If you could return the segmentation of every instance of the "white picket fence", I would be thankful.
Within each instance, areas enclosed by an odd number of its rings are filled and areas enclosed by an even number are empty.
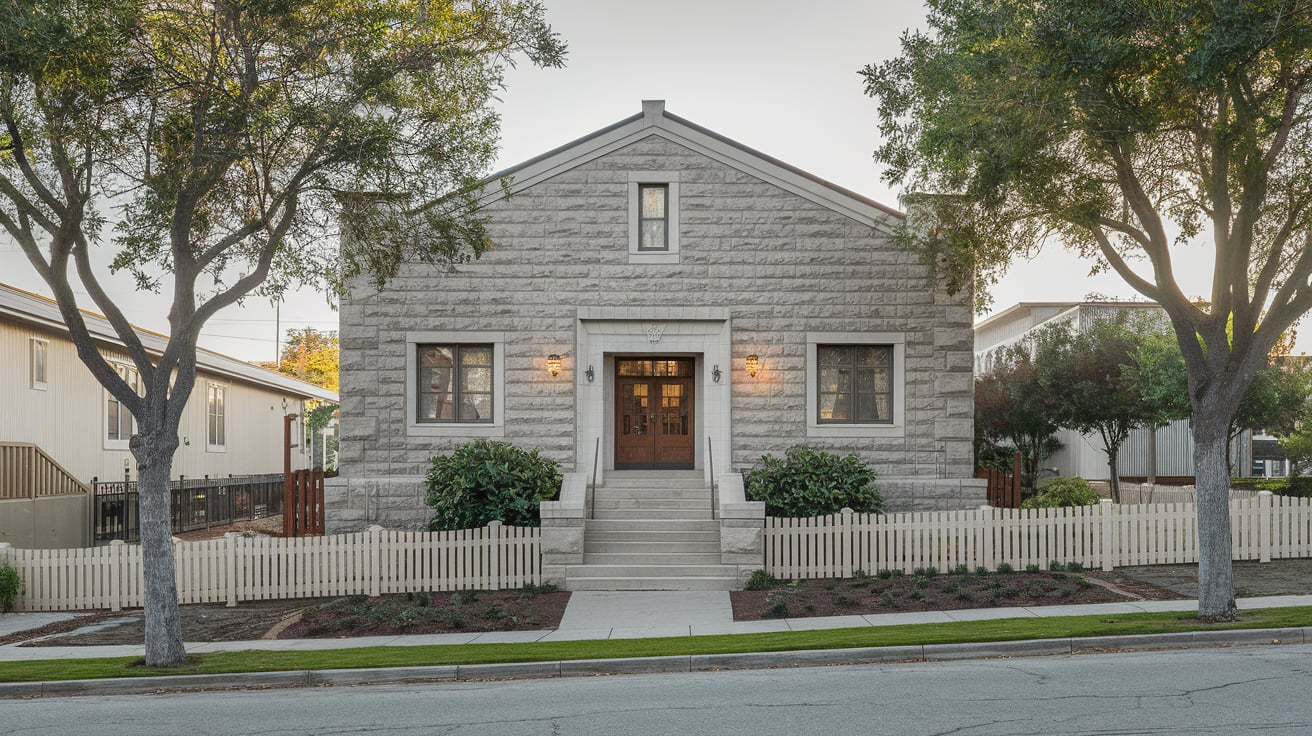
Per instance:
[[[1119,566],[1198,562],[1196,506],[1186,503],[1119,505],[1106,502],[1094,506],[1051,509],[996,509],[900,513],[880,515],[845,513],[813,518],[767,518],[764,542],[766,572],[785,579],[849,577],[857,570],[873,573],[888,569],[936,568],[942,572],[961,565],[994,569],[1005,562],[1018,570],[1035,563],[1046,568],[1052,560],[1108,570]],[[1232,559],[1269,561],[1274,558],[1312,557],[1312,499],[1283,497],[1264,492],[1248,498],[1233,498],[1230,503]]]
[[[493,590],[541,583],[540,529],[504,526],[495,520],[486,527],[448,532],[401,532],[372,527],[365,532],[327,536],[283,538],[237,536],[173,544],[180,603],[224,603],[235,606],[239,601],[471,589]],[[137,608],[143,605],[142,548],[116,541],[107,546],[79,549],[0,549],[0,560],[14,565],[25,584],[15,606],[22,611]]]

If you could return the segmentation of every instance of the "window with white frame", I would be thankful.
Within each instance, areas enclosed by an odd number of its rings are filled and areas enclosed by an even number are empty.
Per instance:
[[[207,392],[207,450],[222,450],[226,448],[226,386],[210,383]]]
[[[129,410],[111,393],[106,390],[106,423],[105,446],[109,449],[127,449],[128,443],[135,431],[135,421]],[[134,367],[115,363],[114,367],[120,378],[136,393],[140,393],[140,385],[139,374]]]
[[[679,263],[679,177],[677,171],[644,171],[629,173],[629,263]]]
[[[48,390],[48,367],[49,341],[41,338],[32,338],[30,352],[30,368],[31,388],[38,390]]]
[[[903,333],[807,333],[807,424],[809,437],[887,437],[902,436],[905,430],[905,339]]]
[[[407,399],[408,434],[415,436],[503,436],[504,376],[504,335],[500,332],[435,331],[407,333]]]

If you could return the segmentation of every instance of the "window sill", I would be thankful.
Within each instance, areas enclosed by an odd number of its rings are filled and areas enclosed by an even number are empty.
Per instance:
[[[905,427],[898,425],[874,424],[852,424],[848,425],[832,424],[808,424],[807,431],[807,437],[834,438],[901,438],[905,436]]]
[[[206,445],[206,453],[226,453],[226,445]]]
[[[679,254],[676,252],[634,252],[630,251],[628,260],[629,264],[676,264],[680,263]]]
[[[130,450],[129,444],[130,440],[113,440],[105,439],[103,442],[103,449],[110,451],[126,451]]]
[[[475,423],[456,423],[412,423],[407,426],[407,435],[414,437],[504,437],[504,426],[497,424]]]

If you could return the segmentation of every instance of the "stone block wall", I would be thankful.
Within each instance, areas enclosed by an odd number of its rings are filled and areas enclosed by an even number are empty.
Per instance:
[[[560,460],[565,471],[582,470],[592,459],[575,457],[575,373],[587,367],[574,365],[577,308],[667,306],[727,308],[730,314],[732,407],[731,467],[749,467],[765,455],[798,444],[858,455],[872,464],[881,478],[964,479],[971,475],[973,323],[967,294],[951,296],[931,285],[918,255],[895,244],[888,233],[659,135],[653,134],[492,203],[486,210],[495,247],[479,260],[447,273],[422,264],[409,264],[381,291],[357,282],[341,309],[341,466],[350,501],[335,499],[328,515],[344,524],[361,523],[357,502],[375,492],[380,510],[414,496],[402,489],[425,472],[428,459],[467,440],[453,437],[416,436],[407,429],[406,333],[420,331],[496,331],[504,334],[504,424],[499,437]],[[901,333],[905,341],[905,411],[905,431],[896,438],[824,438],[807,436],[806,335],[815,331]],[[675,265],[628,262],[628,184],[630,171],[679,171],[680,257]],[[947,491],[897,484],[908,489],[908,507],[945,501]],[[982,504],[983,492],[953,480],[962,508]],[[545,370],[545,357],[553,352],[565,356],[563,373],[552,379]],[[758,354],[763,368],[756,378],[746,376],[742,357]],[[889,493],[891,509],[901,503]]]

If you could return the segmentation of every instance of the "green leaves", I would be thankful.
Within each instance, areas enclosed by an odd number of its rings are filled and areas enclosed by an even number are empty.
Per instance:
[[[459,447],[450,455],[434,457],[427,477],[428,491],[425,503],[435,509],[429,530],[451,530],[481,527],[495,519],[512,526],[540,526],[539,502],[557,498],[563,478],[556,462],[540,456],[537,450],[528,451],[503,441],[477,440]]]
[[[768,455],[761,458],[761,467],[750,472],[746,479],[746,495],[749,500],[765,502],[767,515],[782,517],[804,517],[836,513],[845,507],[861,512],[879,513],[882,509],[882,498],[876,489],[874,471],[854,454],[840,456],[799,446],[787,450],[783,459]]]

